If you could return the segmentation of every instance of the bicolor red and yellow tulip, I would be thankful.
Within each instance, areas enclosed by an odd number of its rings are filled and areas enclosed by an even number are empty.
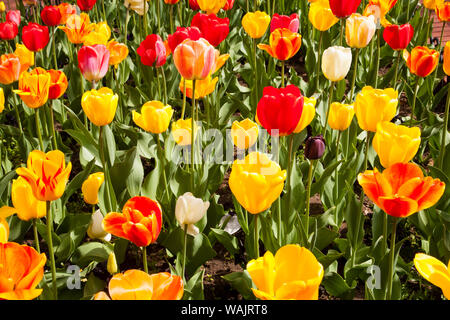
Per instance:
[[[411,73],[416,75],[420,77],[425,77],[429,75],[434,71],[437,66],[439,62],[439,53],[435,50],[423,46],[419,46],[412,49],[411,53],[405,50],[403,52],[403,57],[406,61],[406,63]]]
[[[39,67],[29,72],[25,71],[20,74],[19,81],[18,90],[12,90],[19,95],[22,100],[28,107],[33,109],[38,108],[42,106],[47,102],[49,95],[49,90],[51,83],[51,77],[49,73],[45,70]]]
[[[266,51],[270,55],[275,58],[282,61],[287,60],[291,58],[299,51],[301,44],[301,35],[298,33],[294,33],[287,29],[277,29],[271,33],[269,41],[269,45],[265,44],[258,44],[258,48]]]

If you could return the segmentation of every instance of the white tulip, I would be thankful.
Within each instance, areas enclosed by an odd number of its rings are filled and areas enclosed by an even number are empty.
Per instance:
[[[352,54],[350,48],[346,48],[339,46],[333,46],[328,48],[323,52],[322,59],[322,71],[326,78],[334,82],[340,81],[345,78],[349,71],[352,63]]]
[[[204,202],[202,199],[194,197],[192,193],[189,192],[179,197],[176,203],[175,213],[177,220],[182,228],[187,224],[187,233],[194,236],[198,234],[200,230],[193,225],[201,220],[206,213],[210,205],[209,201]]]
[[[145,0],[125,0],[124,4],[126,5],[124,6],[134,11],[138,14],[142,16],[147,12],[149,7],[147,1]]]
[[[87,231],[89,238],[94,239],[99,239],[107,241],[111,241],[111,234],[107,233],[103,228],[102,223],[104,217],[100,210],[96,210],[92,215],[90,224]]]

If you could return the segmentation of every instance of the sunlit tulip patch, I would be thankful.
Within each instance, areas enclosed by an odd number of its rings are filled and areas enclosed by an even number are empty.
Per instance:
[[[267,306],[269,300],[450,300],[450,40],[450,1],[345,0],[127,0],[120,2],[109,0],[46,1],[20,0],[0,3],[0,300],[215,300],[264,300],[253,307]],[[181,314],[200,315],[189,306]]]

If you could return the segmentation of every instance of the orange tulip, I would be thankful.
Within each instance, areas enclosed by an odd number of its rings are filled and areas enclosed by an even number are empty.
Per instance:
[[[44,268],[46,261],[46,257],[44,253],[40,254],[33,248],[25,245],[20,245],[12,241],[7,243],[0,243],[0,300],[4,299],[9,300],[31,300],[41,295],[42,289],[35,289],[43,278]]]
[[[161,230],[162,222],[162,211],[158,202],[146,197],[134,197],[127,201],[123,208],[122,213],[112,212],[107,214],[103,220],[103,229],[107,232],[119,237],[124,238],[132,242],[137,246],[142,247],[148,246],[150,243],[155,242],[158,237]]]
[[[408,51],[404,50],[403,58],[405,59],[410,72],[420,77],[425,77],[432,73],[438,65],[439,61],[439,53],[435,50],[430,49],[422,46],[419,46],[412,49],[412,50],[410,55]]]
[[[117,68],[118,64],[122,62],[128,55],[129,51],[127,46],[114,40],[112,40],[108,42],[107,47],[110,53],[109,65],[113,65]]]
[[[379,207],[388,214],[395,217],[406,217],[420,211],[431,207],[436,204],[445,191],[445,184],[438,179],[424,176],[419,166],[413,163],[396,163],[381,173],[376,169],[367,171],[358,175],[358,182],[363,188],[366,195]]]
[[[101,291],[94,296],[94,300],[180,300],[183,295],[184,286],[181,277],[165,272],[150,275],[140,270],[131,269],[125,272],[114,275],[111,279],[108,286],[110,298],[105,292]]]
[[[51,80],[50,74],[44,69],[38,67],[29,72],[26,71],[22,73],[19,78],[19,83],[18,90],[12,90],[17,94],[18,94],[24,103],[29,107],[35,109],[40,107],[46,103],[48,99]]]
[[[50,78],[49,99],[57,99],[61,97],[65,92],[68,86],[68,81],[66,76],[64,72],[63,71],[55,70],[52,69],[48,71]]]
[[[0,56],[0,83],[6,85],[10,84],[18,80],[20,75],[21,67],[20,60],[18,56],[14,54],[4,54]]]
[[[88,34],[95,28],[95,24],[90,22],[89,16],[85,13],[81,13],[80,15],[73,14],[68,17],[66,23],[66,27],[57,27],[65,32],[70,42],[74,44],[80,44],[84,42]]]
[[[436,13],[440,21],[447,22],[449,22],[450,20],[450,2],[446,2],[442,1],[436,5]]]
[[[25,169],[24,167],[16,169],[16,173],[24,178],[29,183],[36,198],[41,201],[51,201],[59,199],[62,195],[69,177],[72,166],[70,162],[69,162],[66,167],[64,155],[61,151],[57,150],[51,151],[47,153],[38,150],[34,150],[28,155],[27,166]]]
[[[263,44],[259,44],[258,47],[259,48],[266,51],[273,57],[279,60],[287,60],[291,58],[299,51],[301,44],[301,35],[297,33],[292,32],[288,29],[284,28],[280,28],[273,31],[270,36],[269,45]]]
[[[58,8],[60,12],[61,16],[60,24],[65,24],[67,20],[71,15],[76,14],[76,6],[68,3],[62,3],[58,5]]]

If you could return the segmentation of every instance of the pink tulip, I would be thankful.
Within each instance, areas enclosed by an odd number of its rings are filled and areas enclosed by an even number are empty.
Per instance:
[[[274,30],[282,28],[286,28],[290,30],[291,32],[298,33],[299,31],[299,18],[298,14],[295,13],[290,16],[275,14],[274,15],[271,21],[270,28],[270,30],[271,34]]]
[[[105,45],[95,45],[91,46],[84,46],[79,50],[78,55],[78,65],[82,73],[86,80],[91,81],[97,81],[103,78],[108,71],[109,63],[110,53]]]
[[[21,21],[21,17],[20,10],[11,10],[7,12],[6,17],[6,21],[8,22],[12,22],[19,26]]]
[[[173,54],[174,62],[177,69],[183,78],[187,80],[203,80],[215,70],[218,54],[217,50],[205,39],[202,38],[196,41],[189,39],[187,39],[177,46]]]

